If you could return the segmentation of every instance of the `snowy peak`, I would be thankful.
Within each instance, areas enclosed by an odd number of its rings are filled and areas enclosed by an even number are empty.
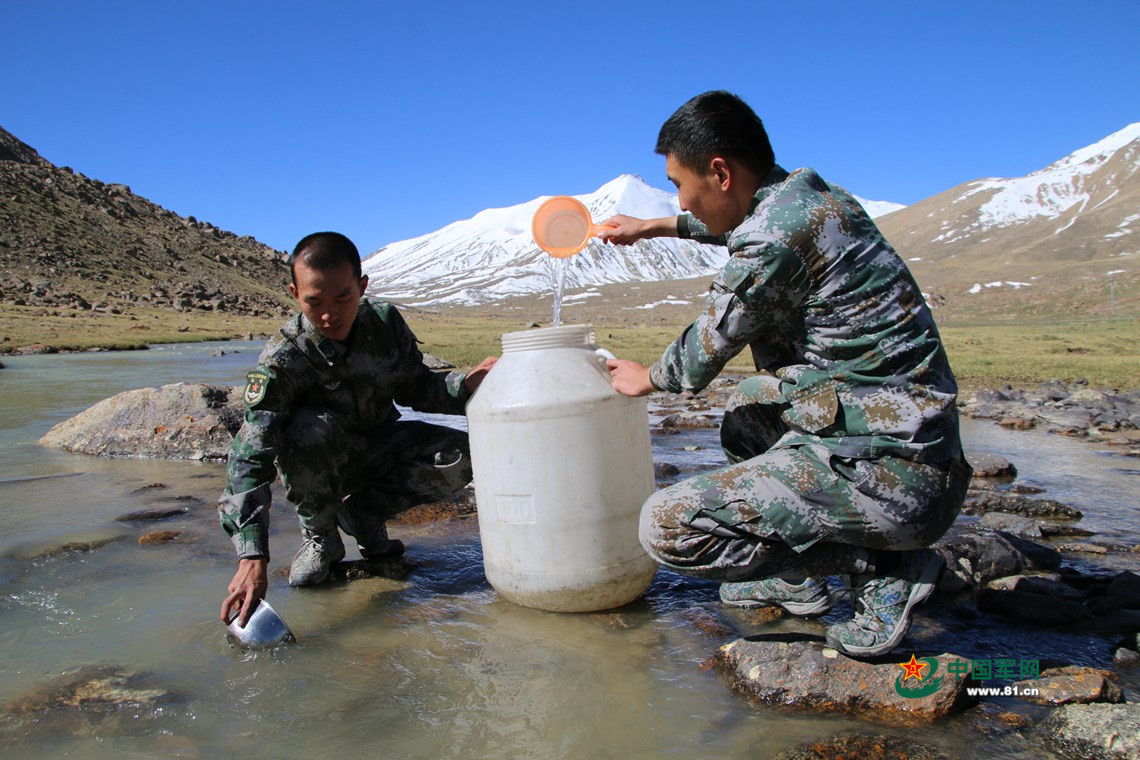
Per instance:
[[[485,303],[509,297],[552,292],[552,259],[538,248],[531,234],[531,219],[547,195],[514,206],[484,210],[467,220],[456,222],[428,235],[387,245],[365,259],[362,267],[372,282],[369,293],[418,305],[446,303],[465,304]],[[633,246],[612,246],[593,239],[585,250],[567,261],[566,286],[570,288],[621,282],[646,281],[702,276],[717,271],[726,258],[726,249],[671,239],[643,241]],[[680,212],[675,196],[649,186],[639,176],[626,174],[613,179],[591,194],[574,196],[586,206],[596,223],[618,213],[645,218],[674,215]]]
[[[487,209],[466,220],[455,222],[435,232],[385,246],[363,260],[364,272],[371,277],[370,294],[418,305],[449,303],[475,305],[514,296],[551,293],[553,260],[536,246],[531,234],[531,220],[538,207],[551,196],[543,196],[511,207]],[[627,246],[606,245],[594,239],[583,252],[567,260],[565,286],[571,288],[616,283],[679,279],[710,275],[720,269],[727,257],[727,249],[676,239],[654,239]],[[622,174],[591,193],[574,196],[585,205],[596,224],[618,213],[648,219],[676,215],[681,211],[675,194],[651,187],[636,174]],[[882,202],[861,201],[871,214],[890,212],[903,206]]]

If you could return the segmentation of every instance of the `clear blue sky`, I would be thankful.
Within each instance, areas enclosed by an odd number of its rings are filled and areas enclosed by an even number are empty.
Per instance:
[[[108,182],[121,182],[165,207],[287,250],[307,232],[334,228],[354,238],[364,255],[389,242],[424,234],[487,208],[517,204],[541,195],[587,193],[622,173],[637,173],[656,187],[667,188],[662,160],[652,152],[658,127],[685,99],[708,89],[728,89],[743,96],[764,120],[781,165],[810,166],[862,197],[910,204],[978,176],[1022,176],[1140,119],[1140,2],[1103,2],[783,2],[482,2],[217,2],[4,0],[0,124],[53,162]]]

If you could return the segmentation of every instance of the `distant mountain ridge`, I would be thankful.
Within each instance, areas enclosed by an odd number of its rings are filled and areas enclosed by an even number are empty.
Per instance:
[[[412,305],[473,305],[551,291],[554,261],[537,247],[531,232],[531,219],[547,195],[515,206],[488,209],[467,220],[455,222],[435,232],[385,246],[364,259],[363,270],[372,278],[368,292]],[[727,259],[727,249],[678,239],[665,238],[642,241],[632,246],[613,246],[593,239],[584,251],[566,261],[565,288],[685,279],[712,274],[721,268]],[[643,218],[677,215],[680,211],[676,195],[648,186],[638,175],[624,174],[603,185],[595,192],[575,197],[585,205],[596,223],[618,213]],[[872,215],[903,209],[901,204],[860,200]]]
[[[986,178],[967,182],[876,220],[881,230],[902,254],[925,289],[937,289],[947,303],[969,312],[992,313],[996,310],[1023,314],[1048,313],[1050,309],[1102,315],[1135,309],[1140,222],[1140,123],[1134,123],[1037,171],[1017,178]],[[1108,277],[1117,277],[1112,286],[1124,298],[1113,304],[1109,296]]]
[[[289,312],[286,255],[247,236],[239,236],[190,217],[182,217],[133,193],[128,186],[88,178],[67,167],[57,167],[10,133],[0,128],[0,269],[5,274],[0,284],[0,305],[43,308],[44,313],[98,311],[118,313],[142,307],[184,312],[214,311],[246,316],[274,317]]]

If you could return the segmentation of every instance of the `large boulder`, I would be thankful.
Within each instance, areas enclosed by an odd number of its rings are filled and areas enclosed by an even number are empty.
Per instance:
[[[961,659],[950,653],[916,660],[923,670],[919,677],[911,676],[912,684],[903,683],[905,672],[898,662],[873,664],[848,658],[819,642],[807,641],[769,641],[738,639],[720,648],[712,659],[713,665],[730,678],[734,688],[763,703],[810,710],[836,711],[893,722],[929,722],[962,709],[975,701],[964,691],[970,679],[957,679],[949,674],[949,663]],[[929,660],[938,663],[934,673]]]
[[[178,383],[157,388],[145,388],[124,392],[98,403],[70,419],[56,425],[39,440],[41,444],[80,453],[112,457],[195,459],[224,459],[244,415],[239,389],[195,383]]]

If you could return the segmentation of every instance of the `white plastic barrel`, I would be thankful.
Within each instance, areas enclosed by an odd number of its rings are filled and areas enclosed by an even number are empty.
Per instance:
[[[573,325],[504,334],[502,356],[466,408],[486,578],[500,595],[517,604],[550,611],[590,611],[615,608],[639,598],[649,586],[657,566],[637,540],[640,507],[655,488],[646,400],[626,397],[614,391],[589,325]]]

